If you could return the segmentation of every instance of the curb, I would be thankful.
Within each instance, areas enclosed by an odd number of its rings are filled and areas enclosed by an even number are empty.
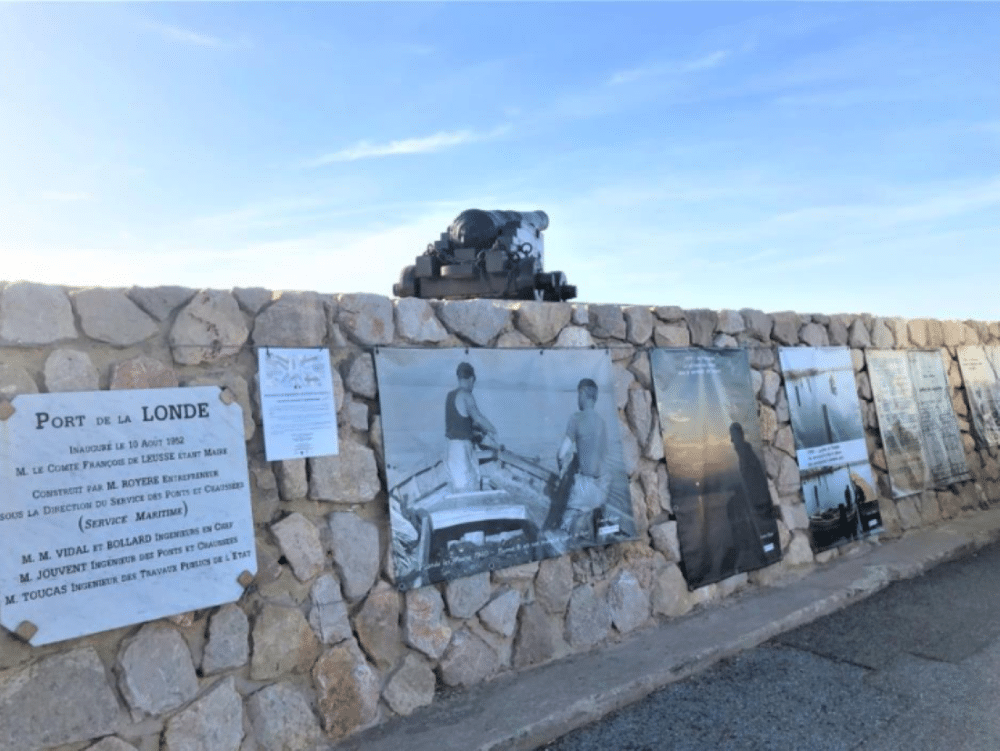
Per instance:
[[[871,596],[895,581],[916,577],[938,564],[968,555],[1000,539],[1000,508],[947,522],[816,567],[799,579],[774,587],[761,587],[708,608],[638,632],[589,653],[575,655],[525,671],[508,674],[440,701],[406,718],[399,718],[353,736],[331,748],[355,751],[387,751],[405,748],[409,751],[531,750],[634,702],[675,681],[694,675],[720,660],[756,646],[784,632],[803,625]]]

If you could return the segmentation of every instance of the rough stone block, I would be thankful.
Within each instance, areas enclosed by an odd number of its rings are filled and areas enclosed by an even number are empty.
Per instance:
[[[943,344],[948,347],[960,346],[965,344],[964,328],[961,322],[953,320],[940,321],[943,337]]]
[[[928,346],[928,330],[927,321],[920,319],[913,319],[908,322],[907,326],[909,335],[909,341],[916,347],[924,347]]]
[[[523,605],[520,611],[519,627],[513,650],[513,666],[518,669],[545,662],[553,658],[556,654],[559,641],[558,629],[539,604],[533,603]]]
[[[333,512],[328,518],[331,540],[331,551],[340,576],[344,594],[351,601],[356,601],[365,596],[373,586],[378,574],[380,563],[379,533],[376,525],[350,512]]]
[[[759,340],[766,342],[770,341],[773,324],[773,318],[759,310],[749,309],[742,309],[740,312],[745,323],[745,330],[753,337]]]
[[[99,373],[90,358],[86,353],[68,349],[57,349],[50,354],[46,361],[43,369],[46,389],[49,393],[61,392],[94,391],[99,390]]]
[[[230,677],[220,681],[195,702],[168,720],[164,736],[164,751],[239,751],[243,738],[243,711],[242,698],[236,690],[234,678]]]
[[[251,661],[251,679],[256,680],[268,680],[278,678],[291,672],[306,673],[315,661],[320,651],[320,643],[300,610],[296,608],[265,604],[255,620],[253,631],[253,653]]]
[[[398,670],[390,678],[383,693],[383,697],[392,710],[403,717],[409,715],[418,708],[432,703],[436,684],[435,674],[426,661],[409,652]]]
[[[113,366],[109,389],[113,390],[136,389],[167,388],[177,387],[179,383],[176,372],[168,365],[156,359],[144,355],[140,355],[134,358],[117,363]]]
[[[355,627],[360,644],[380,670],[388,670],[396,663],[402,651],[402,630],[400,624],[400,594],[386,582],[379,582],[366,599],[362,608],[355,618]]]
[[[310,474],[310,499],[322,501],[334,501],[342,503],[365,503],[373,501],[381,488],[374,452],[369,448],[350,440],[342,440],[339,446],[340,454],[332,456],[312,457],[308,459]]]
[[[779,494],[783,496],[797,493],[801,484],[801,480],[798,467],[794,459],[787,455],[782,454],[780,458],[779,470],[777,478],[777,487]]]
[[[481,682],[495,674],[500,668],[500,660],[495,651],[481,638],[467,629],[463,629],[455,633],[447,650],[440,663],[441,680],[448,686],[471,686]]]
[[[243,288],[233,288],[232,293],[242,309],[254,317],[268,304],[273,300],[276,294],[270,290],[261,287]]]
[[[573,575],[572,566],[568,557],[563,556],[556,558],[546,559],[539,564],[538,572],[535,579],[535,598],[540,605],[550,613],[561,615],[565,612],[573,588]]]
[[[516,329],[502,333],[498,338],[495,345],[496,349],[514,348],[512,349],[523,348],[530,348],[537,345],[529,338]]]
[[[29,666],[0,673],[0,747],[8,751],[28,751],[80,742],[113,732],[121,718],[118,701],[112,688],[108,684],[104,667],[94,648],[84,647],[41,658]]]
[[[178,308],[186,303],[196,294],[196,290],[177,286],[162,286],[151,288],[133,287],[128,293],[128,297],[144,311],[158,321],[164,321]]]
[[[128,346],[144,341],[158,332],[160,326],[119,290],[102,288],[92,288],[74,292],[72,297],[84,333],[93,339],[121,347]]]
[[[848,345],[852,348],[859,349],[872,346],[869,333],[862,319],[859,317],[854,320],[849,329]]]
[[[271,525],[271,530],[281,549],[283,555],[289,563],[296,577],[301,581],[309,581],[323,570],[325,563],[325,554],[317,527],[301,514],[296,512]]]
[[[212,616],[209,622],[208,639],[203,651],[201,667],[203,675],[209,675],[245,665],[249,659],[249,622],[243,610],[231,602],[224,606]]]
[[[407,644],[436,660],[441,657],[452,637],[452,631],[443,617],[444,604],[440,594],[434,587],[424,587],[419,589],[411,590],[406,593],[406,604],[404,637]]]
[[[374,364],[371,353],[359,353],[352,361],[344,381],[345,385],[349,391],[358,396],[368,399],[375,399],[377,392],[377,385]]]
[[[650,616],[650,595],[645,591],[636,577],[631,571],[620,571],[611,582],[608,592],[608,601],[610,606],[612,622],[615,628],[621,633],[627,633],[634,630],[647,622]]]
[[[342,593],[340,583],[332,573],[326,573],[318,578],[313,584],[310,594],[313,606],[309,614],[309,623],[322,642],[328,645],[336,644],[353,636],[346,603]]]
[[[645,445],[649,437],[652,425],[652,399],[650,393],[643,389],[630,389],[627,393],[627,404],[625,408],[629,424],[639,443]]]
[[[609,636],[612,624],[611,609],[606,600],[597,596],[592,586],[584,585],[574,589],[570,599],[566,620],[566,633],[569,644],[576,648],[589,648],[603,641]]]
[[[589,313],[591,330],[594,335],[601,338],[612,338],[625,340],[627,335],[627,327],[621,307],[614,305],[590,305],[588,309]]]
[[[690,332],[686,324],[682,323],[667,324],[659,323],[654,327],[654,342],[657,347],[687,347],[691,345],[691,341]]]
[[[680,553],[676,521],[664,521],[650,527],[653,548],[662,553],[668,561],[680,562]]]
[[[509,589],[498,595],[479,611],[479,616],[484,625],[492,631],[504,637],[511,637],[516,629],[518,612],[521,604],[521,595],[517,590]]]
[[[230,293],[214,290],[201,290],[178,314],[168,336],[174,360],[180,364],[194,365],[206,362],[213,362],[235,355],[247,340],[249,332],[238,304]]]
[[[578,326],[568,326],[560,332],[553,346],[555,348],[592,348],[595,343],[589,331],[585,328]]]
[[[450,615],[455,618],[464,619],[471,618],[489,601],[491,593],[490,573],[486,571],[470,576],[448,581],[445,590],[445,597]]]
[[[513,583],[533,580],[539,569],[539,562],[530,562],[527,563],[496,570],[492,574],[492,579],[495,584],[500,583]]]
[[[652,594],[652,607],[655,614],[670,617],[678,617],[690,611],[694,604],[686,583],[679,569],[675,564],[670,563],[659,574],[654,583]]]
[[[892,349],[895,345],[895,338],[885,319],[881,318],[876,318],[872,325],[872,334],[871,338],[873,346],[878,349]]]
[[[485,299],[466,301],[448,301],[441,304],[438,313],[439,317],[450,331],[480,346],[487,346],[507,326],[511,319],[512,311],[496,301]]]
[[[282,499],[287,501],[300,499],[306,497],[309,489],[306,468],[306,459],[289,459],[275,462],[278,487]]]
[[[744,319],[740,312],[733,310],[723,310],[718,312],[718,318],[717,329],[720,333],[730,335],[736,335],[746,330]]]
[[[402,339],[415,343],[438,343],[448,339],[448,332],[437,318],[431,303],[422,299],[409,297],[395,300],[395,314],[396,330]]]
[[[916,501],[918,496],[908,496],[897,500],[896,505],[900,520],[901,525],[904,530],[918,528],[923,525],[919,509]]]
[[[124,697],[134,712],[157,715],[176,709],[194,698],[198,692],[198,682],[189,648],[177,630],[160,623],[151,623],[142,627],[136,636],[124,643],[118,659],[119,686]]]
[[[8,363],[0,363],[0,395],[8,400],[19,394],[29,394],[38,393],[38,387],[31,375],[22,367]]]
[[[318,696],[317,703],[323,726],[331,738],[338,739],[374,723],[377,719],[380,690],[380,681],[377,673],[367,662],[354,642],[348,641],[325,652],[316,663],[312,672]]]
[[[772,339],[780,344],[788,346],[793,346],[799,343],[799,332],[802,322],[800,317],[797,313],[790,311],[781,311],[773,314],[773,326],[771,336]]]
[[[800,329],[799,336],[800,340],[805,344],[812,347],[822,347],[830,345],[827,329],[823,326],[817,323],[807,323]]]
[[[552,342],[556,338],[563,328],[569,324],[572,316],[572,309],[568,303],[559,303],[526,301],[517,303],[513,306],[515,326],[535,343],[540,344],[546,344]]]
[[[685,311],[685,315],[691,335],[691,342],[694,346],[711,347],[718,320],[716,311],[707,309],[695,309]]]
[[[365,346],[392,344],[394,336],[394,319],[392,302],[386,297],[368,293],[351,293],[338,296],[339,313],[338,322],[354,340]]]
[[[637,345],[644,345],[652,337],[655,321],[650,308],[635,306],[623,307],[626,324],[626,336],[628,341]]]
[[[323,303],[318,294],[311,292],[282,292],[272,304],[257,315],[253,330],[253,343],[260,347],[320,347],[326,338],[327,328],[327,318]]]
[[[290,751],[294,749],[310,749],[320,741],[322,734],[317,720],[307,699],[299,689],[289,683],[276,683],[265,687],[250,696],[247,701],[247,709],[258,746],[266,751]]]
[[[74,339],[78,337],[69,300],[63,288],[27,282],[15,282],[0,289],[0,340],[18,345],[43,345],[67,339]]]

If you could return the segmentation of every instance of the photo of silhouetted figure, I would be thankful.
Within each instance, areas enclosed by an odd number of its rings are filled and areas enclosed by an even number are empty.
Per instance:
[[[672,503],[676,518],[684,575],[691,589],[771,564],[781,558],[772,501],[761,457],[758,416],[751,387],[748,357],[744,350],[658,349],[651,351],[652,374],[662,429]]]

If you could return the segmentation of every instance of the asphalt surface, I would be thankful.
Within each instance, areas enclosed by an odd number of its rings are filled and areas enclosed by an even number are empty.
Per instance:
[[[917,578],[896,582],[860,602],[778,636],[756,648],[721,661],[697,675],[668,685],[638,702],[543,746],[548,751],[629,751],[725,749],[895,750],[1000,749],[1000,544],[995,543],[961,559],[938,565]]]

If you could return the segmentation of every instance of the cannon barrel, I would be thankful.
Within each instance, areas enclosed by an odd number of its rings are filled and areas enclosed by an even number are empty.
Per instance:
[[[469,209],[459,214],[449,227],[449,238],[456,246],[483,249],[489,248],[506,224],[517,223],[530,226],[540,232],[548,228],[548,215],[543,211],[535,211],[529,212]]]

